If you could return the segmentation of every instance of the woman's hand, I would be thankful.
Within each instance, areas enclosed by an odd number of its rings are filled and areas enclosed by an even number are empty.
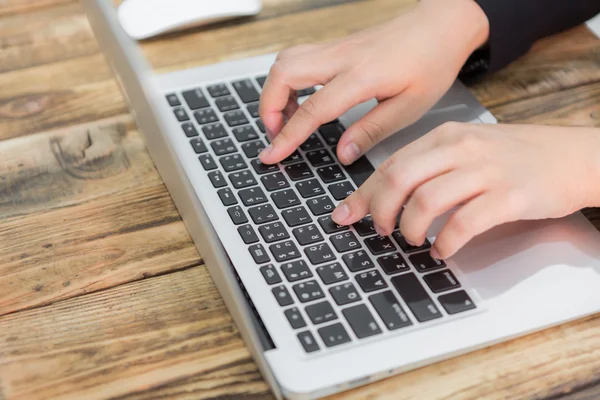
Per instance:
[[[380,104],[345,132],[338,145],[338,156],[343,164],[350,164],[381,140],[418,119],[433,106],[450,87],[470,54],[487,40],[489,29],[487,17],[473,0],[422,0],[415,9],[385,24],[330,43],[298,46],[281,52],[271,70],[264,86],[260,104],[260,115],[273,140],[271,145],[261,153],[260,158],[266,165],[279,162],[290,154],[313,132],[321,125],[338,117],[357,104],[376,97]],[[294,91],[321,84],[325,86],[309,98],[298,108]],[[284,116],[290,120],[284,126]]]
[[[423,245],[428,227],[435,218],[458,206],[438,235],[432,249],[432,257],[444,259],[450,257],[475,236],[500,224],[513,221],[562,217],[582,208],[600,204],[600,129],[515,125],[489,125],[448,123],[401,149],[386,161],[360,188],[337,207],[332,216],[337,224],[352,224],[370,213],[379,235],[389,235],[394,228],[397,216],[405,205],[400,222],[401,233],[413,245]]]

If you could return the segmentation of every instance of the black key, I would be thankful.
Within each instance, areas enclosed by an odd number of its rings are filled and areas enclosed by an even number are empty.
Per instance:
[[[196,89],[194,90],[186,91],[182,93],[183,96],[188,106],[192,110],[194,110],[210,106],[204,94],[201,89]]]
[[[306,153],[306,157],[311,164],[315,167],[319,167],[333,163],[334,163],[334,159],[328,151],[324,149],[320,149]]]
[[[249,250],[254,260],[257,264],[260,264],[265,263],[270,261],[270,259],[262,244],[256,244],[249,247]]]
[[[260,224],[269,222],[277,220],[278,218],[277,214],[273,208],[270,204],[266,204],[247,209],[250,215],[255,224]]]
[[[265,133],[266,131],[263,121],[259,118],[260,119],[256,119],[255,122],[257,126],[262,133]]]
[[[323,196],[319,197],[313,198],[307,200],[307,204],[313,215],[318,216],[325,214],[330,213],[334,210],[335,206],[331,200],[328,196]]]
[[[273,266],[271,263],[260,268],[260,271],[268,285],[272,285],[274,284],[281,283],[282,281],[277,271]]]
[[[259,231],[266,243],[271,243],[289,238],[290,236],[283,224],[280,222],[276,222],[264,225],[259,227]]]
[[[247,106],[247,110],[251,117],[254,118],[259,118],[259,103],[252,103],[254,104],[250,104]]]
[[[352,194],[355,190],[354,186],[348,181],[344,181],[327,186],[329,190],[334,199],[340,201],[345,199]]]
[[[301,150],[305,151],[305,152],[318,149],[323,147],[323,144],[319,138],[314,134],[312,134],[306,139],[304,143],[299,146]]]
[[[173,109],[174,114],[179,122],[182,122],[189,121],[189,117],[184,109],[180,107]]]
[[[365,293],[367,293],[385,288],[388,286],[386,282],[378,270],[372,270],[372,271],[364,272],[356,275],[355,278],[357,282]]]
[[[294,291],[301,302],[304,303],[318,299],[323,298],[324,294],[316,280],[313,280],[301,283],[292,286]]]
[[[354,224],[353,225],[357,232],[360,236],[368,236],[376,234],[376,233],[373,222],[372,217],[369,215],[360,220]]]
[[[217,168],[217,166],[214,160],[210,154],[203,154],[199,156],[199,159],[203,167],[206,171],[213,170]]]
[[[352,164],[348,166],[344,166],[345,170],[348,174],[357,187],[360,187],[371,175],[375,170],[375,169],[368,159],[363,156],[356,161]]]
[[[289,227],[293,227],[307,223],[311,221],[311,217],[303,206],[298,206],[300,207],[296,207],[282,211],[282,215]]]
[[[419,281],[414,273],[408,273],[393,277],[392,282],[398,292],[419,322],[423,322],[438,318],[440,318],[442,315]]]
[[[291,295],[285,286],[281,285],[283,286],[279,286],[272,289],[272,293],[273,293],[280,306],[286,306],[290,305],[294,303],[294,301]]]
[[[258,156],[258,155],[265,147],[264,143],[259,140],[257,141],[247,142],[240,145],[242,146],[240,146],[243,151],[248,158],[253,158]]]
[[[218,157],[223,155],[230,154],[237,151],[237,149],[232,140],[228,138],[216,140],[210,143],[213,150]]]
[[[293,329],[297,329],[302,328],[306,326],[306,323],[299,310],[295,307],[292,308],[288,309],[284,312],[284,313],[289,322]]]
[[[182,129],[187,137],[194,137],[199,135],[195,127],[192,122],[188,122],[181,125]]]
[[[285,177],[281,172],[277,172],[271,174],[265,175],[260,178],[267,191],[272,191],[289,187],[289,183]]]
[[[194,112],[194,116],[198,124],[203,125],[211,123],[218,122],[219,120],[217,116],[214,111],[210,108],[206,108],[206,109],[199,110]]]
[[[319,346],[314,337],[310,331],[306,331],[298,334],[298,338],[304,349],[307,353],[311,353],[319,350]]]
[[[244,103],[248,103],[255,102],[259,100],[260,96],[258,92],[252,83],[248,78],[244,80],[236,81],[232,83],[235,90],[240,98]]]
[[[351,341],[350,337],[341,323],[337,323],[335,324],[320,328],[317,332],[327,347],[332,347],[340,345]]]
[[[308,96],[314,94],[316,91],[317,90],[313,87],[309,87],[311,88],[308,88],[300,90],[297,91],[297,96],[300,97]]]
[[[239,106],[236,100],[231,96],[227,96],[215,100],[215,104],[219,110],[219,111],[224,112],[232,111],[235,110],[239,109]]]
[[[301,162],[303,163],[298,163],[286,166],[285,170],[292,181],[296,181],[304,179],[313,177],[314,175],[307,163]]]
[[[349,282],[330,288],[329,291],[337,305],[344,305],[361,300],[361,297],[359,293],[351,282]]]
[[[394,254],[383,256],[378,258],[377,260],[379,264],[387,275],[391,275],[407,271],[410,269],[409,265],[399,253],[394,253]]]
[[[238,228],[238,232],[242,238],[245,244],[250,244],[255,243],[259,241],[259,239],[254,229],[250,224],[246,224],[239,227]]]
[[[360,250],[355,252],[343,255],[342,258],[344,262],[348,268],[351,272],[355,272],[363,270],[374,267],[375,265],[365,250]]]
[[[348,279],[348,276],[341,265],[337,262],[332,264],[318,267],[316,269],[324,284],[328,285],[334,283],[340,282]]]
[[[170,106],[173,107],[180,106],[181,104],[177,96],[178,95],[171,93],[173,94],[170,94],[166,95],[166,98]]]
[[[419,272],[427,272],[446,267],[445,261],[434,259],[432,258],[429,252],[425,252],[423,253],[414,254],[409,256],[409,260],[415,267]]]
[[[334,320],[338,318],[337,315],[331,305],[327,300],[307,306],[305,309],[306,312],[313,324],[319,324]]]
[[[220,171],[213,171],[208,174],[209,179],[210,179],[213,186],[213,187],[218,188],[220,188],[228,185],[222,174]]]
[[[293,233],[297,240],[298,240],[299,244],[303,246],[311,244],[324,240],[316,225],[312,224],[310,225],[304,226],[293,229],[292,233]]]
[[[190,142],[196,154],[199,154],[207,152],[208,150],[202,139],[198,138],[194,138]]]
[[[257,182],[252,174],[249,170],[245,170],[229,174],[229,178],[233,185],[235,189],[239,189],[255,185],[257,184]]]
[[[229,127],[233,127],[241,125],[248,124],[249,122],[246,117],[243,111],[239,110],[235,111],[231,111],[223,114],[223,116],[225,120]]]
[[[284,275],[289,282],[293,282],[304,279],[312,277],[313,275],[311,271],[307,265],[303,260],[297,260],[297,261],[286,263],[281,266],[281,270]]]
[[[246,163],[240,154],[234,154],[229,156],[221,157],[219,160],[225,172],[231,172],[247,168],[247,164]]]
[[[390,291],[386,291],[384,292],[375,294],[369,297],[371,303],[383,321],[386,327],[390,330],[394,330],[412,325],[409,317],[400,304],[394,294]]]
[[[222,124],[218,123],[214,123],[216,124],[207,125],[202,127],[202,130],[205,136],[208,140],[218,139],[227,136],[227,133],[225,129]]]
[[[316,265],[335,260],[335,256],[331,249],[329,245],[325,243],[321,243],[305,248],[304,251],[310,261],[314,265]]]
[[[312,179],[305,181],[296,183],[296,187],[299,192],[303,198],[308,198],[316,196],[325,194],[325,191],[317,179]]]
[[[282,209],[294,206],[297,206],[301,204],[301,202],[298,197],[292,189],[286,189],[288,190],[278,191],[271,194],[271,197],[278,209]]]
[[[232,220],[234,224],[238,225],[247,223],[249,221],[248,220],[244,212],[240,206],[235,206],[228,209],[228,213]]]
[[[438,300],[444,308],[448,314],[455,314],[477,308],[474,303],[465,291],[462,290],[455,292],[439,296]]]
[[[356,237],[353,232],[345,232],[339,233],[334,235],[329,238],[332,244],[336,249],[340,253],[349,251],[357,249],[361,247],[360,243]]]
[[[261,160],[257,158],[251,161],[251,164],[255,172],[260,175],[265,174],[271,172],[279,171],[279,168],[277,164],[269,165],[263,164]]]
[[[259,138],[259,136],[255,129],[250,125],[241,126],[231,129],[238,142],[244,142],[257,139]]]
[[[209,93],[213,98],[225,96],[230,94],[230,92],[225,84],[215,84],[207,87],[207,89]]]
[[[343,180],[346,178],[340,167],[336,165],[330,165],[332,166],[321,167],[317,169],[317,172],[325,184],[326,183],[330,183]]]
[[[461,286],[460,284],[454,275],[450,270],[441,271],[426,275],[423,278],[426,283],[429,287],[434,293],[438,293],[446,291],[457,288]]]
[[[267,76],[260,76],[255,78],[258,83],[262,89],[262,86],[263,88],[265,82],[267,78]]]
[[[321,126],[319,129],[319,132],[325,141],[329,146],[336,146],[338,143],[340,138],[346,129],[340,124],[336,122]]]
[[[261,204],[267,202],[268,200],[263,190],[259,187],[254,187],[238,191],[238,195],[242,201],[245,206],[249,206]]]
[[[296,162],[303,161],[303,159],[299,152],[296,149],[293,153],[282,161],[281,160],[281,164],[286,165],[288,165]]]
[[[288,240],[284,242],[274,244],[268,247],[270,250],[277,262],[283,262],[294,259],[299,258],[301,255],[297,247],[293,242]]]
[[[230,188],[224,188],[222,189],[221,189],[217,192],[224,206],[229,206],[237,204],[237,200],[234,195]]]
[[[422,246],[413,246],[409,244],[399,231],[392,232],[392,236],[394,239],[405,253],[412,253],[417,251],[429,249],[431,245],[427,238]]]
[[[396,250],[396,248],[392,242],[389,237],[383,236],[370,237],[372,238],[365,239],[365,243],[371,252],[372,254],[376,255],[391,252]]]
[[[345,308],[342,312],[355,334],[360,339],[383,333],[381,329],[366,306],[367,305],[361,304],[356,306]]]
[[[330,234],[339,232],[344,231],[349,229],[348,226],[340,225],[336,224],[332,219],[331,216],[323,216],[325,217],[320,217],[318,220],[319,224],[326,234]]]

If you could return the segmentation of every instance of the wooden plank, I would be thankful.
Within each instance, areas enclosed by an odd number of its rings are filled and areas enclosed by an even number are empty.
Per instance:
[[[61,4],[72,3],[77,0],[3,0],[0,4],[0,17],[4,17],[11,14],[17,14],[29,12],[42,8],[56,7]]]
[[[49,307],[22,312],[0,318],[0,377],[5,395],[11,400],[62,399],[149,398],[162,393],[167,398],[179,398],[209,399],[223,396],[253,398],[268,398],[268,388],[262,380],[204,267],[195,267],[183,271],[68,300]]]
[[[139,136],[135,131],[113,126],[105,128],[81,129],[53,134],[35,135],[0,143],[0,238],[2,257],[0,272],[0,315],[44,304],[198,264],[201,260]]]

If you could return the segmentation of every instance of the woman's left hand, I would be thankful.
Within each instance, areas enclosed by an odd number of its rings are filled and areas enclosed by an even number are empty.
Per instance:
[[[354,223],[370,213],[379,235],[389,235],[394,230],[397,217],[405,204],[400,221],[400,232],[412,244],[421,245],[426,237],[426,231],[435,218],[458,206],[438,235],[431,251],[433,257],[444,259],[450,257],[475,236],[503,223],[514,221],[562,217],[582,208],[600,204],[600,130],[588,128],[570,128],[523,125],[490,125],[447,123],[401,149],[380,166],[372,176],[334,211],[333,218],[338,224],[348,225]]]

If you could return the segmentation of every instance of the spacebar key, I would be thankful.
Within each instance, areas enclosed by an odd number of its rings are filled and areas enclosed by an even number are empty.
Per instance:
[[[364,156],[362,156],[356,161],[352,164],[344,167],[346,171],[357,186],[360,187],[371,175],[375,170],[375,169],[369,160]]]
[[[400,275],[391,279],[393,284],[402,298],[416,317],[419,322],[423,322],[442,317],[441,313],[423,287],[416,276],[412,272],[407,274]]]

